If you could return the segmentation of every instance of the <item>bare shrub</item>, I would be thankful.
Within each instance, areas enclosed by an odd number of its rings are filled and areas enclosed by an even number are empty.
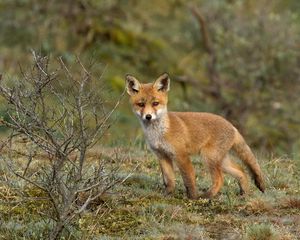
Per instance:
[[[4,100],[7,107],[7,120],[2,119],[1,123],[11,130],[9,137],[2,144],[1,148],[7,151],[2,157],[12,173],[42,191],[51,203],[50,211],[46,213],[55,223],[49,234],[50,239],[59,239],[67,225],[72,223],[79,214],[86,210],[91,203],[117,184],[125,181],[126,177],[118,175],[120,164],[119,159],[107,162],[100,158],[96,164],[87,164],[87,153],[104,135],[105,131],[110,127],[110,118],[120,102],[122,95],[118,101],[107,109],[106,99],[101,95],[105,91],[77,57],[76,70],[70,70],[61,58],[51,63],[48,57],[43,57],[33,52],[34,65],[29,73],[22,72],[22,77],[12,82],[2,80],[0,86],[0,95]],[[27,142],[19,152],[15,143],[19,138]],[[16,155],[20,156],[20,152],[24,155],[17,162]],[[81,198],[83,192],[85,197]]]

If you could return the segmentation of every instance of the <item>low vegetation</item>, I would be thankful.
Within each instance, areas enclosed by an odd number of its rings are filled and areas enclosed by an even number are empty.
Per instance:
[[[300,0],[226,0],[222,1],[200,0],[166,0],[138,1],[108,0],[104,1],[86,0],[51,0],[46,3],[35,0],[1,0],[0,5],[0,71],[14,79],[19,72],[19,63],[23,66],[30,60],[30,49],[40,49],[43,54],[49,54],[55,57],[62,56],[67,65],[74,61],[74,54],[78,54],[85,65],[91,58],[98,63],[97,74],[104,74],[104,80],[111,90],[110,94],[117,98],[124,89],[124,74],[131,73],[144,82],[152,80],[163,72],[169,72],[171,78],[170,109],[177,111],[207,111],[216,113],[224,116],[237,126],[242,133],[247,133],[247,139],[251,146],[280,154],[288,152],[296,155],[300,146],[299,110],[300,72],[299,64],[300,20]],[[128,106],[124,104],[117,110],[120,116],[117,128],[111,129],[111,138],[114,142],[125,135],[134,139],[136,133],[127,127],[135,124]],[[0,104],[0,116],[6,114]]]
[[[116,187],[114,191],[110,191],[98,198],[67,227],[63,235],[63,239],[256,239],[296,239],[300,234],[300,207],[299,178],[300,170],[299,161],[287,158],[278,159],[265,156],[260,156],[260,162],[266,175],[267,185],[267,190],[265,194],[260,193],[253,185],[249,196],[243,199],[237,195],[238,190],[237,185],[232,178],[227,177],[221,193],[217,198],[210,200],[201,199],[194,201],[189,200],[185,197],[183,184],[177,172],[177,187],[174,196],[164,196],[158,164],[156,159],[149,151],[136,146],[128,148],[113,148],[97,146],[89,152],[87,161],[90,166],[96,165],[99,158],[103,159],[108,162],[117,155],[122,159],[122,172],[117,173],[121,176],[126,176],[135,170],[125,183]],[[0,207],[1,215],[0,235],[5,239],[39,239],[44,238],[53,225],[53,221],[47,217],[47,213],[51,207],[51,202],[45,194],[34,186],[21,180],[12,174],[5,166],[1,165],[1,186],[0,193],[1,203]],[[208,187],[210,182],[209,177],[198,158],[193,160],[197,170],[197,181],[199,189],[204,189]],[[86,197],[83,193],[81,197],[82,202]],[[24,149],[20,142],[20,149]],[[285,169],[285,171],[278,171],[278,169]]]

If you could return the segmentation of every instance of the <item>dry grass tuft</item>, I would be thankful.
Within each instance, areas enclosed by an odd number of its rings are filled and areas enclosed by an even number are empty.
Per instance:
[[[279,206],[282,208],[287,208],[300,209],[300,198],[290,197],[285,199],[284,199],[280,202]]]
[[[254,199],[250,201],[249,202],[246,206],[246,209],[252,213],[255,214],[267,213],[271,213],[273,211],[273,207],[272,204],[261,199]]]

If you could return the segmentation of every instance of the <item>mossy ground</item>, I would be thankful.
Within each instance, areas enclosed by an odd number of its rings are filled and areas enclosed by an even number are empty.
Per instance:
[[[213,200],[200,199],[192,201],[186,198],[180,175],[177,170],[177,184],[175,193],[171,196],[165,196],[157,159],[149,152],[136,147],[128,149],[118,149],[119,153],[126,156],[123,163],[121,175],[126,175],[136,169],[124,184],[117,187],[97,201],[93,203],[87,211],[80,215],[72,225],[68,226],[64,234],[64,239],[197,239],[297,239],[300,235],[300,159],[258,157],[266,177],[267,189],[265,194],[260,193],[251,183],[251,192],[246,198],[242,198],[237,195],[238,187],[235,181],[230,177],[226,177],[225,183],[220,194]],[[0,172],[2,184],[0,186],[0,239],[44,239],[48,231],[53,225],[53,221],[45,214],[52,207],[44,193],[27,184],[10,174],[6,168],[2,167]],[[209,188],[210,181],[209,176],[202,165],[200,159],[194,158],[194,164],[197,170],[197,182],[199,189]],[[105,156],[109,159],[116,153],[113,148],[102,150],[98,147],[90,155],[89,165],[95,160],[95,156]]]

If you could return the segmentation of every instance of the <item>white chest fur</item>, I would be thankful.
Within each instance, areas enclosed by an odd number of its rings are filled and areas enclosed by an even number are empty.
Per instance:
[[[159,121],[155,121],[148,124],[146,124],[142,123],[142,125],[145,135],[147,141],[150,147],[154,153],[160,157],[167,156],[171,158],[174,153],[173,147],[167,141],[165,137],[165,133],[166,133],[168,129],[168,125],[166,121],[160,120]]]

